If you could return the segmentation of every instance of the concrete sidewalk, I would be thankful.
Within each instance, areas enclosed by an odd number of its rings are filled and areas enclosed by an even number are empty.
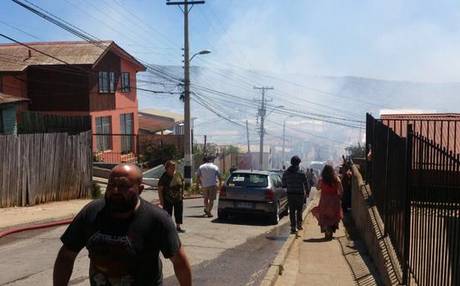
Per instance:
[[[71,200],[67,201],[62,201],[54,202],[27,207],[22,207],[0,208],[0,230],[16,226],[41,223],[71,218],[78,213],[83,206],[90,202],[90,200]]]
[[[73,200],[52,202],[28,207],[22,207],[0,208],[0,230],[8,229],[8,228],[21,226],[38,224],[72,218],[87,204],[92,200],[88,199],[80,199],[78,200]],[[144,191],[141,195],[141,197],[150,202],[158,202],[158,193],[153,191]]]
[[[360,285],[358,279],[352,269],[353,267],[350,263],[349,258],[343,249],[349,245],[342,222],[334,235],[334,239],[330,241],[324,240],[324,234],[322,234],[315,218],[309,214],[304,224],[304,230],[296,240],[286,260],[283,273],[277,280],[276,285],[280,286],[299,285],[338,285],[342,286],[355,285]],[[363,261],[358,251],[354,251],[352,260],[357,261]],[[367,268],[364,262],[358,263],[360,268]],[[373,279],[370,279],[366,285],[377,285],[376,283],[372,283]]]

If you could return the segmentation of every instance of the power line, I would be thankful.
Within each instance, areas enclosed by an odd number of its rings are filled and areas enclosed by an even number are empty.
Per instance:
[[[10,27],[10,28],[20,32],[26,35],[28,35],[28,36],[40,41],[41,39],[38,37],[19,28],[11,25],[1,20],[0,19],[0,23],[1,23],[6,26]]]

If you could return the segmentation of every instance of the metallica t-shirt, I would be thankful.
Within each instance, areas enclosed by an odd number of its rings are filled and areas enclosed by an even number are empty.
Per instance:
[[[162,265],[159,256],[160,250],[165,258],[173,257],[178,251],[181,245],[175,226],[168,214],[163,210],[141,199],[140,206],[129,219],[116,219],[112,218],[105,207],[105,199],[100,199],[92,202],[83,208],[61,237],[63,244],[72,251],[79,252],[84,246],[88,249],[90,261],[89,277],[91,285],[103,286],[162,285]]]

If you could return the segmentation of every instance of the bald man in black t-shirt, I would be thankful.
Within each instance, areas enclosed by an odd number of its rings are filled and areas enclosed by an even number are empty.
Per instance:
[[[80,250],[84,247],[88,249],[90,261],[90,267],[89,271],[90,285],[162,285],[162,266],[159,254],[160,250],[164,257],[171,260],[180,285],[191,285],[191,268],[180,241],[174,224],[168,214],[163,210],[143,200],[139,196],[143,189],[142,183],[142,173],[136,165],[122,164],[117,166],[112,170],[104,199],[95,200],[83,208],[69,226],[61,238],[63,244],[56,259],[53,277],[54,285],[67,285],[71,276],[75,259]]]

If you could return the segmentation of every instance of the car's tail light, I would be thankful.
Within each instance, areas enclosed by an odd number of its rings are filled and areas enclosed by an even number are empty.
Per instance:
[[[220,190],[220,193],[219,194],[221,198],[225,198],[227,193],[226,192],[226,187],[224,186],[222,186]]]
[[[267,189],[265,192],[265,197],[266,201],[271,202],[275,201],[274,200],[274,191],[270,188],[271,189]]]

